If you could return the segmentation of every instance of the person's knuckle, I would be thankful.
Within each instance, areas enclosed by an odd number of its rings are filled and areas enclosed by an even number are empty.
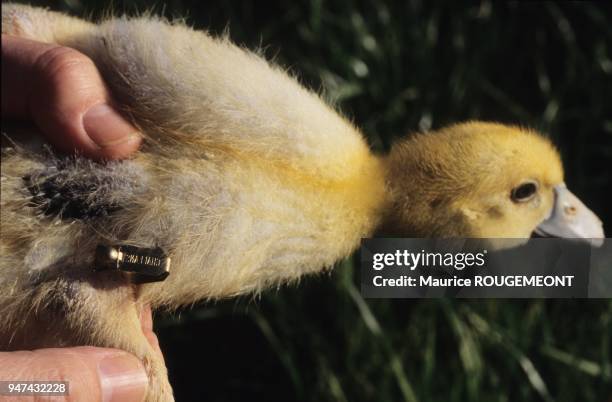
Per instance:
[[[37,60],[35,70],[37,70],[43,79],[49,80],[55,83],[60,83],[64,80],[77,76],[91,73],[95,68],[93,61],[88,57],[75,49],[59,46],[51,48],[40,55]]]

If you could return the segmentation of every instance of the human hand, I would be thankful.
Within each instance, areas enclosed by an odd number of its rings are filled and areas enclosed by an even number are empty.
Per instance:
[[[42,349],[31,351],[0,352],[0,381],[68,381],[70,394],[65,397],[67,401],[84,401],[123,402],[142,401],[146,394],[148,383],[148,378],[142,362],[134,356],[124,351],[115,349],[84,346],[80,347]],[[147,305],[140,311],[140,320],[143,333],[155,351],[162,355],[157,338],[153,331],[152,309]]]
[[[42,349],[31,351],[0,352],[0,380],[20,383],[26,381],[66,381],[68,385],[67,401],[105,401],[121,401],[130,402],[143,400],[147,389],[148,378],[140,360],[127,352],[115,349],[84,346],[80,347]]]
[[[88,57],[73,49],[2,34],[2,98],[1,109],[3,118],[24,119],[33,121],[43,133],[48,141],[61,151],[70,153],[75,151],[95,159],[124,159],[139,148],[142,138],[137,129],[124,119],[112,106],[112,100],[100,74],[94,64]]]

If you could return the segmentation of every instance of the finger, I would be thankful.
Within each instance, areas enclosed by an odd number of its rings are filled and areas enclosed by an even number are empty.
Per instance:
[[[32,351],[0,352],[0,380],[29,381],[68,381],[68,401],[102,401],[106,402],[133,401],[143,401],[147,390],[148,378],[141,362],[131,354],[120,350],[89,347],[76,347],[72,348],[42,349]]]
[[[97,69],[91,59],[74,49],[41,43],[17,37],[2,35],[2,117],[32,119],[43,132],[46,137],[55,147],[64,152],[78,152],[97,159],[114,159],[126,157],[136,150],[141,142],[141,137],[136,129],[113,108],[109,93]]]
[[[163,359],[163,355],[159,345],[159,342],[157,337],[153,330],[153,324],[152,311],[150,305],[146,304],[148,305],[143,306],[140,313],[140,318],[141,326],[143,333],[152,347]]]

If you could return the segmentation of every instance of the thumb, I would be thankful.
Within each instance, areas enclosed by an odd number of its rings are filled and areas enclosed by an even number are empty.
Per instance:
[[[88,57],[74,49],[32,41],[27,39],[2,34],[2,118],[24,118],[33,120],[46,137],[55,147],[64,152],[72,152],[77,151],[89,157],[100,159],[114,159],[126,157],[136,150],[142,141],[136,129],[113,108],[109,93],[96,66]]]
[[[141,362],[134,356],[121,350],[90,347],[42,349],[32,351],[0,352],[0,381],[66,381],[68,385],[67,401],[101,401],[106,402],[131,401],[143,401],[147,390],[148,378]]]

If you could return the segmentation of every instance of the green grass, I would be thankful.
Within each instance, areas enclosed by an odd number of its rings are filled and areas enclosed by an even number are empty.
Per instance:
[[[189,23],[221,34],[228,26],[232,39],[251,48],[263,45],[265,54],[298,74],[306,85],[320,90],[362,128],[374,150],[385,151],[396,137],[466,119],[483,119],[528,125],[550,134],[563,154],[568,185],[603,218],[607,232],[612,230],[611,188],[612,134],[612,14],[609,4],[581,2],[475,2],[319,0],[276,3],[178,0],[154,7],[168,16],[186,16]],[[202,305],[176,316],[157,316],[157,327],[178,400],[357,401],[607,401],[612,395],[611,334],[612,303],[608,300],[497,300],[363,300],[358,291],[358,271],[350,259],[329,275],[305,279],[298,285],[270,291],[255,300],[245,299]],[[109,5],[106,1],[69,0],[44,3],[79,14],[98,14]],[[146,1],[114,1],[114,10],[132,12],[151,7]]]
[[[179,324],[171,317],[160,317],[158,328],[168,355],[170,368],[179,370],[177,381],[194,392],[199,376],[211,379],[205,394],[211,400],[241,399],[236,395],[248,395],[260,400],[399,401],[599,401],[610,395],[612,388],[610,356],[612,305],[609,301],[535,300],[504,301],[402,300],[363,300],[356,288],[358,273],[348,261],[332,275],[309,279],[297,286],[269,292],[259,300],[230,301],[212,306],[204,306],[183,315],[184,321]],[[200,319],[197,314],[213,311],[215,315]],[[177,395],[189,399],[188,394],[177,386]],[[182,337],[190,341],[178,346]],[[253,388],[251,382],[257,383],[261,388]]]

